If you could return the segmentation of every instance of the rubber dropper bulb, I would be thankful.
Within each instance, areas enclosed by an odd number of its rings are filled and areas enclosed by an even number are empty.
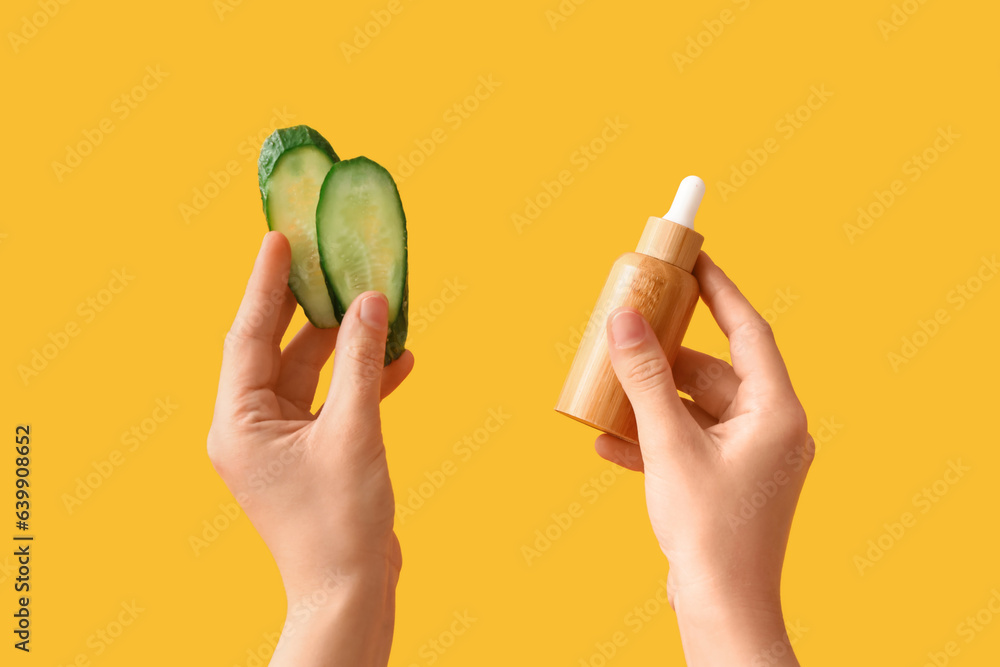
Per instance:
[[[668,220],[693,230],[695,216],[706,190],[705,183],[698,176],[690,175],[683,179],[678,188],[670,209],[663,217]]]

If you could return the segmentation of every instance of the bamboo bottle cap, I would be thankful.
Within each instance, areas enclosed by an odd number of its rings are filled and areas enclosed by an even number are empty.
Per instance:
[[[635,252],[661,259],[686,271],[691,272],[695,264],[704,239],[702,235],[680,224],[657,217],[649,217]]]
[[[669,211],[663,218],[650,216],[635,252],[661,259],[688,272],[692,271],[704,239],[702,235],[694,231],[694,218],[705,192],[705,183],[698,176],[688,176],[681,182]]]

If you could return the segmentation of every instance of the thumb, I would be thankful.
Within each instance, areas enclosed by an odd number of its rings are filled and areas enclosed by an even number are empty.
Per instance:
[[[328,402],[333,401],[361,419],[378,418],[380,391],[384,363],[388,324],[388,304],[385,296],[378,292],[365,292],[354,299],[343,318],[338,335]]]
[[[648,450],[653,443],[678,443],[685,434],[690,432],[692,419],[677,393],[671,369],[661,345],[647,321],[636,310],[621,308],[612,313],[608,320],[608,348],[614,370],[635,412],[640,442],[644,458],[651,455],[655,458],[657,454]]]

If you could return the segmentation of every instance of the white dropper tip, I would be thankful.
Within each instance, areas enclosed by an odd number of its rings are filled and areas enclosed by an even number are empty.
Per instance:
[[[671,206],[664,218],[693,230],[695,216],[706,189],[705,184],[699,177],[692,175],[683,179],[680,184]]]

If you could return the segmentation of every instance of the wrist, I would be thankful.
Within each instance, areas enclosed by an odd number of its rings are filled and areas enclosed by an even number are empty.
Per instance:
[[[394,619],[395,578],[384,573],[380,577],[371,572],[345,574],[338,572],[325,577],[322,584],[309,590],[299,588],[287,590],[288,609],[280,641],[271,665],[303,667],[325,667],[385,665]]]
[[[345,614],[355,614],[361,617],[375,620],[380,617],[388,596],[394,595],[394,590],[386,590],[390,587],[394,588],[394,579],[387,570],[367,570],[359,572],[347,572],[338,569],[330,571],[307,585],[286,585],[287,612],[286,619],[286,629],[291,625],[327,625],[336,623],[339,617]]]
[[[718,631],[730,628],[737,629],[741,626],[750,625],[757,628],[766,628],[784,631],[783,616],[779,600],[726,598],[716,593],[709,595],[678,595],[674,597],[675,610],[679,623],[693,629],[708,628]]]
[[[682,641],[690,666],[729,664],[761,665],[763,660],[773,667],[781,665],[797,665],[786,632],[778,590],[756,590],[749,586],[717,585],[675,590],[673,600]]]
[[[385,581],[391,577],[392,569],[384,562],[370,562],[356,565],[327,565],[311,564],[307,567],[281,569],[281,577],[289,608],[298,603],[313,604],[315,599],[336,598],[350,598],[379,587],[384,590]]]

